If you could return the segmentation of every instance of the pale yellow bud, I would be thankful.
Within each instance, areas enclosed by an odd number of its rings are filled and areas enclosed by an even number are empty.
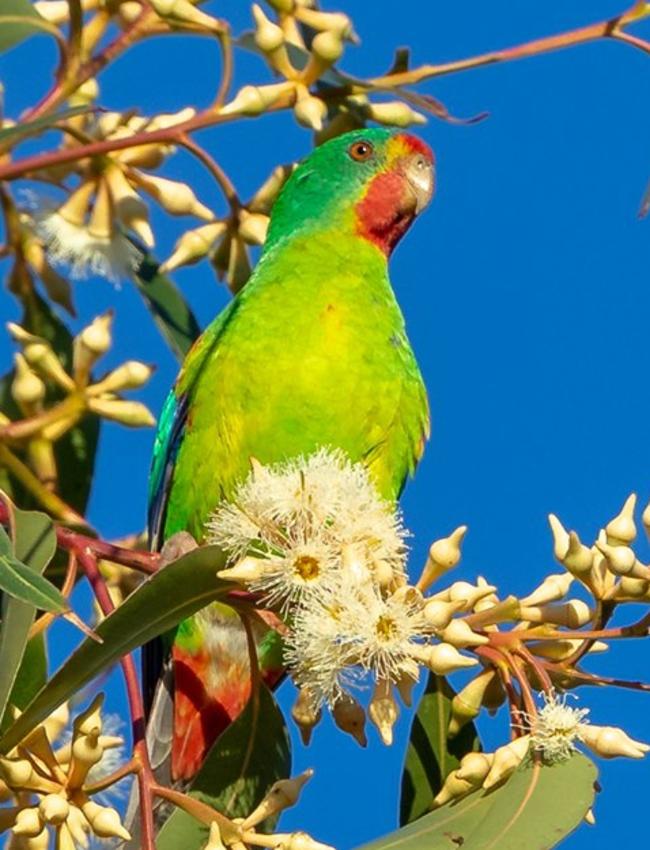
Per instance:
[[[483,704],[486,691],[496,674],[493,669],[487,669],[479,674],[452,698],[449,724],[447,734],[449,738],[455,737],[465,725],[477,717]]]
[[[38,809],[34,807],[21,809],[16,815],[15,823],[12,828],[13,834],[28,837],[36,836],[42,831],[44,824]]]
[[[125,390],[136,389],[144,385],[149,380],[155,368],[138,361],[128,361],[123,364],[111,372],[99,382],[91,386],[88,391],[88,395],[98,395],[104,393],[112,393]]]
[[[313,39],[311,46],[312,53],[320,59],[322,63],[328,66],[334,63],[339,59],[343,52],[344,47],[342,38],[340,33],[333,30],[319,32]]]
[[[457,619],[452,621],[440,633],[441,640],[461,649],[473,646],[485,645],[489,642],[488,638],[473,631],[472,628],[463,620]]]
[[[77,850],[72,834],[66,822],[59,826],[57,831],[56,842],[56,850]]]
[[[222,32],[223,28],[219,21],[198,9],[188,0],[150,0],[151,5],[156,13],[170,24],[179,25],[187,24],[214,32]]]
[[[475,586],[467,582],[460,581],[454,583],[445,591],[440,594],[436,594],[435,599],[443,598],[450,602],[458,602],[463,604],[464,610],[470,610],[474,608],[480,600],[493,594],[496,589],[495,586],[489,585]]]
[[[113,312],[109,311],[95,319],[75,337],[73,344],[73,375],[78,385],[86,384],[90,370],[94,364],[110,347],[112,342],[111,327],[113,319]]]
[[[90,78],[82,83],[69,97],[68,102],[71,107],[90,105],[96,101],[99,95],[99,86],[96,78]]]
[[[231,102],[222,107],[219,114],[224,115],[235,115],[239,114],[253,116],[261,113],[270,106],[274,105],[293,85],[283,81],[282,83],[256,87],[248,85],[242,88]]]
[[[312,28],[316,30],[332,30],[342,38],[355,40],[356,38],[350,18],[343,13],[327,13],[304,5],[296,10],[296,15],[300,21],[305,23]]]
[[[203,850],[227,850],[222,840],[219,826],[217,822],[213,821],[210,826],[209,837],[208,842]]]
[[[320,707],[314,707],[314,701],[310,692],[307,689],[303,688],[299,690],[297,698],[291,710],[291,716],[299,729],[302,741],[305,746],[309,744],[314,727],[320,722],[322,715],[322,711]]]
[[[39,813],[42,820],[47,823],[56,826],[62,823],[67,819],[70,809],[69,803],[64,797],[59,794],[49,794],[41,799],[39,806]]]
[[[642,564],[638,561],[634,552],[630,547],[623,545],[611,546],[601,541],[597,541],[595,545],[604,556],[607,562],[607,565],[612,572],[620,576],[628,576],[645,580],[650,580],[650,569]]]
[[[425,124],[427,120],[425,116],[415,111],[407,104],[399,101],[384,103],[372,103],[368,104],[366,111],[368,117],[379,123],[403,128],[415,124]]]
[[[548,623],[560,625],[573,629],[581,628],[593,619],[594,613],[584,601],[578,599],[574,599],[560,605],[549,605],[522,607],[520,615],[521,619],[532,623]]]
[[[232,567],[221,570],[217,572],[217,576],[222,579],[245,584],[259,580],[264,575],[265,569],[265,563],[263,559],[250,556],[246,556],[242,558]]]
[[[104,176],[108,184],[116,214],[125,227],[132,230],[142,241],[149,248],[153,247],[155,240],[149,223],[147,205],[131,186],[123,172],[117,165],[111,165],[104,171]]]
[[[650,537],[650,502],[648,502],[642,514],[642,522],[647,536]]]
[[[11,386],[11,394],[15,401],[21,406],[31,410],[44,399],[46,392],[46,388],[44,382],[31,368],[22,354],[17,353],[14,357],[15,369],[15,374]]]
[[[450,622],[455,614],[464,607],[464,601],[447,602],[435,599],[431,599],[426,602],[423,609],[423,616],[428,626],[434,629],[444,629]]]
[[[591,570],[594,560],[594,554],[592,549],[582,544],[578,535],[574,530],[569,533],[569,540],[567,552],[562,562],[566,569],[573,575],[584,579]]]
[[[313,776],[313,769],[308,769],[295,778],[276,781],[255,810],[245,818],[241,825],[241,830],[248,830],[256,826],[267,818],[280,812],[294,805],[298,800],[303,787],[308,780]]]
[[[90,398],[88,402],[89,409],[101,417],[118,422],[130,427],[151,427],[156,425],[156,420],[146,406],[138,402],[107,398]]]
[[[186,107],[174,113],[162,113],[156,116],[149,122],[149,126],[153,129],[165,129],[187,121],[194,117],[197,111],[192,107]]]
[[[430,547],[428,558],[422,573],[416,585],[423,593],[442,575],[459,563],[461,556],[461,544],[467,531],[467,525],[459,527],[447,537],[436,541]]]
[[[332,716],[337,726],[343,731],[353,736],[362,747],[367,746],[367,740],[365,732],[366,715],[364,710],[358,701],[348,694],[345,694],[337,700],[332,710]]]
[[[562,563],[568,551],[569,543],[569,535],[556,515],[549,514],[548,519],[553,536],[554,544],[554,552],[555,558]]]
[[[604,758],[611,758],[622,756],[638,759],[650,752],[650,746],[642,742],[637,741],[631,738],[620,728],[607,726],[596,726],[589,724],[581,724],[580,729],[580,739],[597,755]]]
[[[556,601],[564,597],[573,581],[573,575],[566,573],[560,574],[553,574],[544,579],[537,589],[528,596],[521,600],[522,605],[527,606],[545,604]]]
[[[514,772],[528,752],[530,745],[530,735],[525,735],[496,750],[493,756],[491,767],[483,783],[483,787],[487,790],[503,782]]]
[[[607,542],[613,545],[628,545],[635,540],[637,532],[636,526],[634,520],[634,513],[636,508],[637,496],[633,492],[626,500],[619,514],[615,517],[606,525],[605,529],[607,536]]]
[[[70,9],[68,0],[36,0],[34,7],[39,14],[48,21],[58,25],[68,21]]]
[[[461,759],[459,767],[456,772],[457,778],[468,782],[475,786],[481,785],[485,779],[491,767],[493,759],[493,754],[489,753],[475,752],[470,752]]]
[[[200,202],[190,187],[184,183],[157,176],[137,172],[133,172],[133,179],[147,192],[168,212],[173,215],[192,215],[210,222],[215,218],[211,210]]]
[[[596,819],[594,814],[593,809],[590,808],[584,816],[584,820],[587,824],[592,826],[596,824]]]
[[[320,98],[310,95],[306,89],[298,98],[294,106],[294,114],[297,120],[301,125],[319,132],[322,129],[324,120],[327,115],[327,106]]]
[[[554,660],[562,660],[568,657],[578,650],[585,641],[578,639],[564,639],[560,640],[549,640],[536,642],[529,645],[529,649],[536,655]],[[597,653],[607,651],[609,647],[605,642],[597,641],[592,644],[589,650],[590,653]]]
[[[284,34],[282,28],[270,20],[258,4],[253,4],[252,11],[256,26],[255,31],[255,44],[265,53],[271,53],[284,44]]]
[[[80,809],[73,805],[70,810],[66,823],[76,847],[84,848],[88,847],[88,835],[90,832],[90,826]]]
[[[219,237],[223,235],[226,230],[226,224],[220,220],[183,233],[176,243],[173,254],[160,266],[160,271],[164,273],[169,272],[183,265],[192,265],[207,255]]]
[[[377,684],[368,706],[368,717],[376,727],[383,743],[389,747],[393,742],[393,728],[399,716],[399,709],[392,692],[391,683],[386,680],[381,680]]]
[[[64,370],[60,361],[47,341],[37,336],[30,334],[17,324],[9,322],[7,326],[9,332],[16,341],[20,342],[23,348],[23,355],[28,364],[44,376],[56,382],[66,390],[70,391],[74,389],[74,383]]]
[[[104,179],[100,179],[97,186],[97,193],[88,224],[88,233],[94,238],[106,242],[110,242],[114,236],[115,230],[111,197],[108,185]]]
[[[92,801],[88,801],[81,806],[84,815],[88,821],[94,834],[101,838],[108,838],[117,837],[127,841],[132,837],[122,824],[118,812],[114,809],[101,806]]]
[[[432,801],[431,808],[434,809],[463,796],[475,789],[475,784],[464,779],[459,778],[457,769],[450,773],[446,778],[442,788]]]
[[[242,209],[240,213],[239,229],[239,233],[244,240],[249,244],[258,245],[263,245],[267,234],[270,220],[268,216],[257,213],[250,213],[246,210]]]
[[[78,227],[82,227],[85,221],[90,201],[97,188],[97,183],[93,180],[83,182],[76,190],[74,190],[70,195],[66,201],[58,210],[58,214],[68,223]]]
[[[460,669],[476,666],[479,662],[474,658],[461,655],[455,647],[447,643],[438,644],[415,648],[412,652],[413,657],[425,665],[433,672],[439,675],[446,675]]]
[[[647,596],[650,585],[650,583],[646,580],[625,576],[621,578],[614,599],[624,599],[628,598],[635,599],[639,599]]]

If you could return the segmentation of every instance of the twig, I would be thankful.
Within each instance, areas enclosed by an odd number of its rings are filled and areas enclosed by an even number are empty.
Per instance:
[[[178,139],[178,143],[192,153],[210,172],[218,183],[226,198],[231,208],[235,211],[239,208],[240,204],[235,188],[227,175],[221,167],[207,151],[191,139],[188,135],[183,133]]]

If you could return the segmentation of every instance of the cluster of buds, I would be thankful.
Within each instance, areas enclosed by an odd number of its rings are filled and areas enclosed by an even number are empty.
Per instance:
[[[543,706],[531,721],[531,733],[523,734],[492,752],[472,752],[465,755],[456,769],[450,772],[432,803],[432,808],[437,808],[481,789],[487,791],[504,783],[529,755],[537,754],[545,761],[551,763],[568,758],[575,752],[578,744],[582,744],[596,756],[607,759],[618,757],[641,758],[650,752],[650,746],[630,738],[621,728],[591,725],[586,719],[587,709],[570,707],[553,693],[547,697]]]
[[[313,774],[313,770],[308,769],[297,777],[276,781],[261,801],[247,817],[231,821],[221,817],[220,821],[215,820],[210,825],[209,839],[203,850],[224,850],[228,847],[238,850],[248,847],[262,847],[274,850],[334,850],[329,846],[316,841],[304,832],[269,834],[257,834],[256,829],[265,819],[278,815],[286,809],[296,804],[304,786]]]
[[[121,747],[124,743],[120,737],[103,734],[101,711],[103,697],[100,693],[86,711],[74,718],[71,740],[55,749],[53,745],[68,721],[67,709],[63,708],[42,725],[37,727],[8,756],[0,758],[0,792],[4,799],[14,803],[0,810],[0,831],[10,831],[10,848],[28,850],[46,850],[50,845],[50,835],[54,833],[56,850],[71,850],[88,847],[90,836],[127,840],[131,837],[122,824],[118,812],[113,808],[101,805],[93,800],[93,785],[101,771],[100,764],[106,753]]]
[[[372,104],[365,95],[361,94],[348,97],[334,108],[329,108],[325,98],[309,89],[323,78],[342,56],[346,41],[356,43],[358,39],[349,16],[341,13],[329,13],[312,8],[311,4],[280,0],[272,3],[277,13],[277,20],[271,20],[257,3],[252,6],[255,28],[253,37],[257,50],[261,52],[274,72],[284,78],[283,82],[261,86],[246,86],[239,91],[233,100],[220,110],[223,115],[258,115],[274,107],[291,106],[299,124],[326,136],[318,136],[321,140],[364,125],[366,120],[373,120],[379,123],[403,127],[424,122],[425,118],[406,104],[398,101]],[[329,117],[330,121],[326,130],[323,125]]]
[[[583,584],[596,600],[616,602],[650,602],[650,566],[641,562],[632,547],[637,535],[637,528],[634,517],[637,500],[636,494],[630,494],[620,512],[600,530],[592,546],[584,545],[575,531],[567,531],[556,516],[550,514],[549,519],[554,539],[554,555],[569,574]],[[644,511],[642,519],[646,528],[650,528],[650,506]]]
[[[234,207],[229,218],[212,222],[186,232],[178,240],[172,254],[161,266],[161,271],[168,272],[182,266],[195,264],[208,255],[220,281],[225,278],[232,292],[238,292],[249,278],[251,271],[249,247],[263,245],[268,230],[270,210],[282,187],[293,170],[291,165],[278,166],[248,202]]]

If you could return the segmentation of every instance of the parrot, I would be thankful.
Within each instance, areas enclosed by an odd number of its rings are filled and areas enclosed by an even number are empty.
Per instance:
[[[273,205],[265,244],[251,278],[194,343],[163,406],[155,439],[149,489],[148,523],[151,548],[157,550],[181,531],[202,543],[210,514],[250,473],[251,458],[262,464],[274,464],[328,447],[343,451],[352,462],[363,462],[380,496],[394,504],[422,455],[430,430],[427,393],[388,274],[388,261],[395,247],[434,192],[434,156],[427,143],[405,131],[380,127],[355,130],[326,141],[312,151],[292,173]],[[196,774],[217,737],[243,711],[251,690],[247,639],[238,616],[223,603],[214,604],[180,624],[171,638],[171,708],[156,718],[154,681],[160,690],[160,651],[144,651],[144,682],[150,708],[150,726],[173,714],[172,729],[154,728],[153,735],[169,753],[172,782],[186,783]],[[262,635],[258,649],[260,669],[271,685],[282,677],[282,657]]]

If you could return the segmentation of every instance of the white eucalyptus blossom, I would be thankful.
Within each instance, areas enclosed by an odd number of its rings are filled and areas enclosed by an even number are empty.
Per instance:
[[[567,694],[560,696],[554,693],[549,696],[545,696],[545,703],[535,718],[531,718],[532,725],[531,740],[533,747],[542,754],[545,759],[551,762],[561,761],[569,758],[576,751],[576,742],[580,741],[581,729],[588,723],[585,719],[589,713],[589,709],[571,707],[567,705]]]

